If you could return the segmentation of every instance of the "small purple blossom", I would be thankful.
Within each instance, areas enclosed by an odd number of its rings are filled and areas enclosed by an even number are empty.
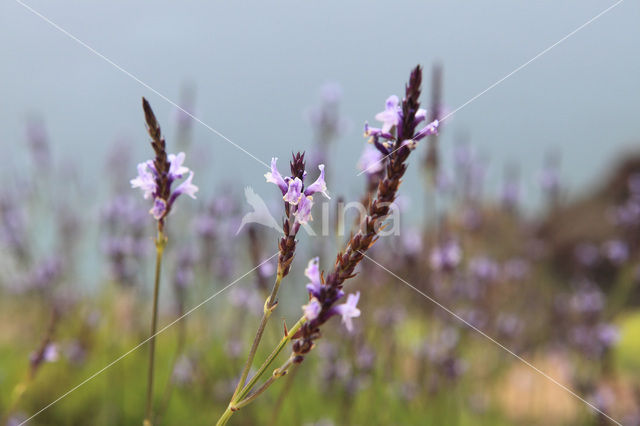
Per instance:
[[[315,257],[309,261],[308,265],[304,272],[307,277],[312,281],[306,285],[307,290],[314,296],[318,296],[322,286],[321,278],[319,268],[319,258]]]
[[[150,160],[137,165],[138,176],[130,181],[132,188],[140,188],[143,192],[144,199],[154,198],[153,206],[148,213],[153,215],[156,220],[161,221],[171,210],[173,204],[179,195],[186,194],[195,199],[195,194],[198,190],[198,187],[192,184],[193,173],[187,168],[182,165],[186,156],[182,151],[178,155],[170,154],[167,157],[169,164],[169,170],[166,177],[169,188],[175,180],[180,179],[187,173],[189,173],[187,179],[178,186],[173,192],[169,192],[169,196],[166,200],[159,192],[158,182],[161,177],[155,167],[154,162]]]
[[[280,189],[284,195],[287,193],[289,184],[287,184],[282,176],[279,172],[277,168],[277,163],[278,157],[273,157],[271,161],[271,171],[264,175],[267,182],[276,184]]]
[[[399,99],[397,95],[392,95],[385,101],[385,110],[375,115],[375,119],[383,123],[382,128],[382,133],[388,133],[393,127],[397,126],[400,120],[400,112]]]
[[[384,167],[382,153],[371,145],[367,144],[357,164],[358,169],[370,175],[374,175],[382,171]]]
[[[297,205],[301,198],[302,194],[302,187],[303,185],[301,180],[296,177],[296,178],[288,180],[288,187],[287,191],[283,196],[284,201],[292,205]]]
[[[458,266],[462,258],[462,252],[459,246],[455,240],[450,240],[432,250],[430,258],[430,262],[433,269],[438,270],[451,270]]]
[[[318,167],[320,171],[320,174],[316,181],[306,188],[304,192],[305,196],[310,196],[318,192],[322,193],[327,199],[331,199],[327,192],[327,186],[325,180],[325,168],[324,164],[320,164]]]
[[[594,265],[598,261],[599,255],[599,251],[598,247],[594,244],[588,243],[582,243],[577,246],[574,250],[574,255],[576,259],[582,266],[589,267]]]
[[[393,130],[402,125],[402,109],[399,99],[395,94],[386,99],[385,110],[375,115],[375,119],[383,123],[381,128],[370,127],[365,121],[364,132],[365,137],[370,137],[369,142],[373,144],[384,156],[388,155],[393,151],[394,147],[390,142],[396,140],[395,134],[397,133],[401,139],[402,146],[406,146],[410,149],[414,149],[418,141],[430,135],[436,134],[439,124],[438,120],[429,123],[415,134],[409,135],[404,135],[400,128],[397,132]],[[426,119],[427,115],[426,110],[420,109],[415,112],[413,131],[415,126]],[[394,149],[399,149],[399,146]]]
[[[496,279],[498,275],[499,271],[498,265],[491,259],[487,257],[476,257],[470,261],[469,265],[469,269],[472,274],[478,279],[482,281],[491,281]]]
[[[161,218],[165,216],[167,209],[167,205],[166,201],[161,198],[156,198],[154,201],[153,207],[149,211],[153,216],[156,220],[160,220]]]
[[[303,311],[305,316],[308,321],[312,321],[316,319],[320,313],[322,308],[318,300],[315,297],[310,300],[308,304],[302,306]]]
[[[294,213],[297,222],[301,224],[305,224],[312,220],[311,212],[313,204],[313,198],[310,196],[301,196],[300,200],[296,210]]]
[[[327,191],[327,187],[325,179],[325,168],[324,164],[319,164],[320,175],[312,184],[305,188],[303,182],[306,172],[302,175],[302,179],[296,176],[286,177],[284,179],[277,169],[277,158],[273,157],[271,163],[271,171],[264,175],[267,182],[276,184],[280,189],[283,195],[283,200],[289,205],[293,207],[292,212],[297,224],[305,224],[312,220],[311,212],[313,204],[313,195],[319,192],[323,194],[326,198],[330,198]]]
[[[334,309],[337,314],[341,315],[342,321],[345,325],[348,331],[351,332],[353,328],[352,318],[360,317],[361,311],[356,307],[360,296],[360,291],[355,294],[349,294],[347,298],[347,302],[343,304],[336,306]]]
[[[196,199],[195,193],[198,191],[198,187],[192,184],[193,172],[189,172],[189,175],[186,180],[181,183],[176,189],[173,193],[171,199],[174,200],[181,194],[185,194],[189,196],[194,199]]]
[[[153,164],[150,160],[146,162],[140,163],[137,166],[138,176],[130,181],[133,188],[139,188],[143,191],[145,200],[152,197],[157,188],[157,187],[154,175],[152,174],[150,170],[153,166]]]
[[[605,243],[603,248],[606,255],[609,260],[614,263],[619,265],[624,263],[628,259],[629,255],[629,250],[627,244],[622,241],[618,240],[612,240]]]
[[[421,130],[415,135],[413,139],[414,141],[418,141],[428,136],[434,135],[437,134],[439,125],[439,121],[437,120],[432,121],[434,122],[429,123]]]

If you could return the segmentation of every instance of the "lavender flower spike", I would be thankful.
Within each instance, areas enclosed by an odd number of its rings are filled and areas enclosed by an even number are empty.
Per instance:
[[[195,199],[195,194],[198,190],[198,187],[192,184],[193,172],[182,165],[186,155],[182,152],[176,155],[174,154],[168,154],[169,169],[166,175],[162,176],[157,171],[153,161],[150,160],[137,165],[138,176],[130,181],[132,188],[140,188],[143,192],[143,197],[146,199],[153,198],[154,202],[150,212],[156,220],[160,221],[168,215],[174,202],[178,196],[184,193]],[[177,179],[181,179],[186,173],[190,173],[187,179],[183,182],[173,191],[171,191],[171,184]],[[163,190],[164,194],[160,193],[161,182],[168,187]]]

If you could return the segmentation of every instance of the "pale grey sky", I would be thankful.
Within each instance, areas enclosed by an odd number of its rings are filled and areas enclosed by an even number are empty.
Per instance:
[[[69,1],[24,0],[28,4],[171,99],[178,100],[181,84],[192,81],[197,91],[196,115],[265,162],[272,156],[286,157],[291,151],[310,147],[311,131],[303,116],[307,107],[318,102],[318,88],[327,81],[340,82],[344,94],[342,111],[352,124],[336,148],[332,180],[353,191],[362,186],[354,168],[365,140],[361,136],[361,124],[382,109],[387,95],[400,94],[411,67],[420,62],[428,70],[436,59],[444,65],[444,100],[449,109],[454,109],[611,5],[616,1],[577,0],[569,1],[431,1],[215,2]],[[575,189],[592,182],[621,150],[640,140],[640,123],[637,103],[640,92],[640,3],[628,0],[456,114],[443,131],[444,156],[449,156],[457,135],[468,134],[472,144],[491,161],[490,183],[498,185],[506,161],[522,164],[528,194],[534,197],[535,175],[547,150],[554,148],[562,153],[563,175]],[[102,171],[102,156],[113,141],[122,137],[135,143],[139,161],[149,157],[140,104],[143,95],[149,99],[168,133],[171,148],[173,106],[44,22],[13,0],[0,3],[0,145],[11,154],[0,157],[1,168],[14,164],[24,138],[25,116],[33,110],[44,116],[57,158],[69,156],[82,164],[81,175],[91,181]],[[248,183],[263,191],[263,166],[197,123],[194,151],[215,150],[210,162],[187,160],[205,194],[223,179],[238,182],[238,193]],[[420,189],[419,166],[411,165],[405,194]]]

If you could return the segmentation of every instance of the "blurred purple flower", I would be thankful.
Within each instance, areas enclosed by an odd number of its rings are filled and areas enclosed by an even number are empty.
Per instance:
[[[431,253],[430,257],[430,261],[432,268],[439,271],[442,270],[453,270],[458,266],[462,258],[462,252],[460,247],[455,240],[451,239],[440,245],[434,248]]]
[[[484,281],[491,281],[496,279],[498,275],[499,270],[498,265],[494,261],[487,257],[482,256],[480,257],[476,257],[470,260],[469,265],[469,269],[473,276],[478,279]]]
[[[598,247],[594,244],[588,243],[583,243],[574,248],[574,254],[577,261],[582,265],[586,267],[590,267],[594,265],[597,261],[599,257],[599,251]]]
[[[307,304],[302,306],[303,311],[305,316],[308,321],[312,321],[317,318],[321,311],[321,306],[318,300],[314,297],[309,300]]]
[[[610,261],[618,265],[622,264],[628,259],[629,255],[629,250],[627,244],[619,240],[610,240],[604,244],[603,248],[606,256]]]
[[[382,128],[382,132],[389,133],[392,128],[398,125],[400,118],[400,114],[401,110],[399,104],[399,99],[396,95],[392,95],[385,101],[385,110],[375,115],[375,119],[383,123]]]

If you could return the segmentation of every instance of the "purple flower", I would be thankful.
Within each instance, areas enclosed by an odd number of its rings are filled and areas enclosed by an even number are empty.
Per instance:
[[[302,306],[303,311],[305,316],[308,321],[312,321],[316,319],[320,313],[322,308],[318,300],[315,297],[310,300],[308,304]]]
[[[59,358],[59,354],[58,345],[54,343],[49,343],[46,347],[43,353],[43,360],[46,362],[56,362]]]
[[[472,274],[478,279],[484,281],[491,281],[496,279],[498,275],[499,270],[498,266],[494,261],[487,257],[476,257],[470,261],[469,268]]]
[[[154,201],[153,207],[150,209],[149,213],[153,215],[153,216],[156,220],[160,220],[165,214],[167,209],[167,205],[166,201],[161,198],[156,198]]]
[[[593,244],[588,243],[584,243],[577,246],[574,250],[574,255],[577,261],[582,265],[588,267],[593,266],[598,260],[599,254],[599,250],[597,246]]]
[[[617,240],[612,240],[607,242],[604,246],[604,250],[608,259],[612,262],[619,265],[623,263],[628,259],[629,255],[629,251],[627,246],[624,242]]]
[[[283,200],[293,207],[292,213],[295,217],[297,223],[304,224],[312,220],[311,211],[313,203],[313,195],[318,192],[322,193],[325,197],[330,198],[328,194],[325,179],[324,164],[319,165],[320,174],[316,181],[306,188],[304,188],[303,180],[307,173],[305,172],[302,179],[293,176],[283,178],[276,166],[277,158],[273,157],[271,164],[271,172],[264,174],[267,182],[277,184],[283,195]]]
[[[438,270],[452,270],[460,263],[462,256],[461,250],[458,244],[453,240],[451,240],[434,249],[431,254],[430,261],[432,268]]]
[[[352,318],[359,317],[361,312],[356,306],[358,302],[360,295],[360,291],[355,294],[349,294],[347,298],[347,302],[343,304],[336,306],[334,309],[336,313],[342,316],[342,321],[345,325],[348,331],[352,332],[353,328]]]
[[[365,137],[370,137],[369,142],[374,144],[377,149],[385,156],[390,154],[394,149],[393,145],[390,141],[396,141],[395,132],[392,131],[402,124],[402,110],[398,96],[392,95],[386,100],[385,110],[377,114],[375,118],[383,123],[381,128],[374,128],[365,123],[364,133]],[[405,135],[400,128],[397,133],[402,139],[402,146],[406,146],[410,149],[414,149],[417,145],[416,142],[430,135],[436,134],[439,124],[438,120],[434,120],[416,133],[409,135]],[[426,110],[420,109],[415,114],[412,131],[414,131],[416,125],[425,120],[427,115]]]
[[[436,134],[439,126],[439,122],[438,120],[434,120],[434,121],[428,124],[421,130],[412,138],[414,141],[418,141],[424,138],[425,137],[430,136]]]
[[[327,186],[325,180],[325,168],[324,164],[320,164],[318,167],[320,171],[320,175],[315,182],[305,189],[304,193],[306,196],[310,196],[318,192],[322,193],[327,199],[331,199],[327,192]]]
[[[190,170],[182,165],[184,161],[185,157],[185,153],[181,151],[178,155],[173,154],[169,154],[168,159],[170,163],[169,176],[171,180],[178,179],[182,178],[184,174],[186,174]]]
[[[313,200],[312,196],[302,196],[299,202],[296,210],[294,213],[297,222],[301,224],[305,224],[312,220],[311,210],[313,205]]]
[[[192,181],[194,173],[189,171],[189,175],[186,180],[181,183],[176,189],[173,193],[171,198],[174,200],[181,194],[185,194],[189,196],[194,199],[196,198],[195,194],[198,190],[198,187],[192,184]]]
[[[383,123],[382,128],[382,133],[387,133],[394,127],[398,125],[400,119],[400,115],[399,98],[395,95],[391,95],[386,101],[385,106],[385,110],[375,115],[375,119]]]
[[[276,184],[280,189],[284,195],[288,192],[288,185],[283,178],[277,169],[277,157],[273,157],[271,161],[271,171],[264,175],[267,182]]]
[[[309,261],[308,265],[304,272],[307,277],[312,281],[306,285],[307,290],[314,296],[318,296],[319,293],[322,287],[322,285],[319,268],[319,258],[315,257]]]
[[[297,177],[293,179],[288,179],[288,188],[286,192],[283,197],[284,201],[292,205],[297,205],[302,195],[302,187],[303,185],[301,180]]]
[[[357,166],[359,170],[365,172],[369,175],[374,175],[382,171],[384,166],[382,153],[371,145],[367,144],[358,162]]]
[[[149,170],[153,168],[153,164],[150,160],[149,161],[137,164],[138,176],[130,181],[133,188],[139,188],[143,190],[144,196],[145,200],[151,198],[156,191],[157,187],[154,175]]]
[[[178,155],[170,154],[167,157],[169,164],[169,170],[166,177],[169,187],[177,179],[181,179],[185,174],[189,172],[189,176],[173,192],[169,192],[168,199],[163,198],[163,194],[159,194],[158,182],[161,178],[158,173],[154,165],[154,162],[150,160],[143,163],[139,163],[137,167],[138,172],[138,176],[130,181],[132,188],[140,188],[143,192],[144,199],[154,198],[154,202],[153,206],[149,212],[153,215],[155,219],[160,221],[169,213],[174,202],[180,194],[186,194],[195,199],[195,194],[198,190],[198,187],[192,184],[193,173],[187,168],[182,165],[186,155],[181,151]]]

